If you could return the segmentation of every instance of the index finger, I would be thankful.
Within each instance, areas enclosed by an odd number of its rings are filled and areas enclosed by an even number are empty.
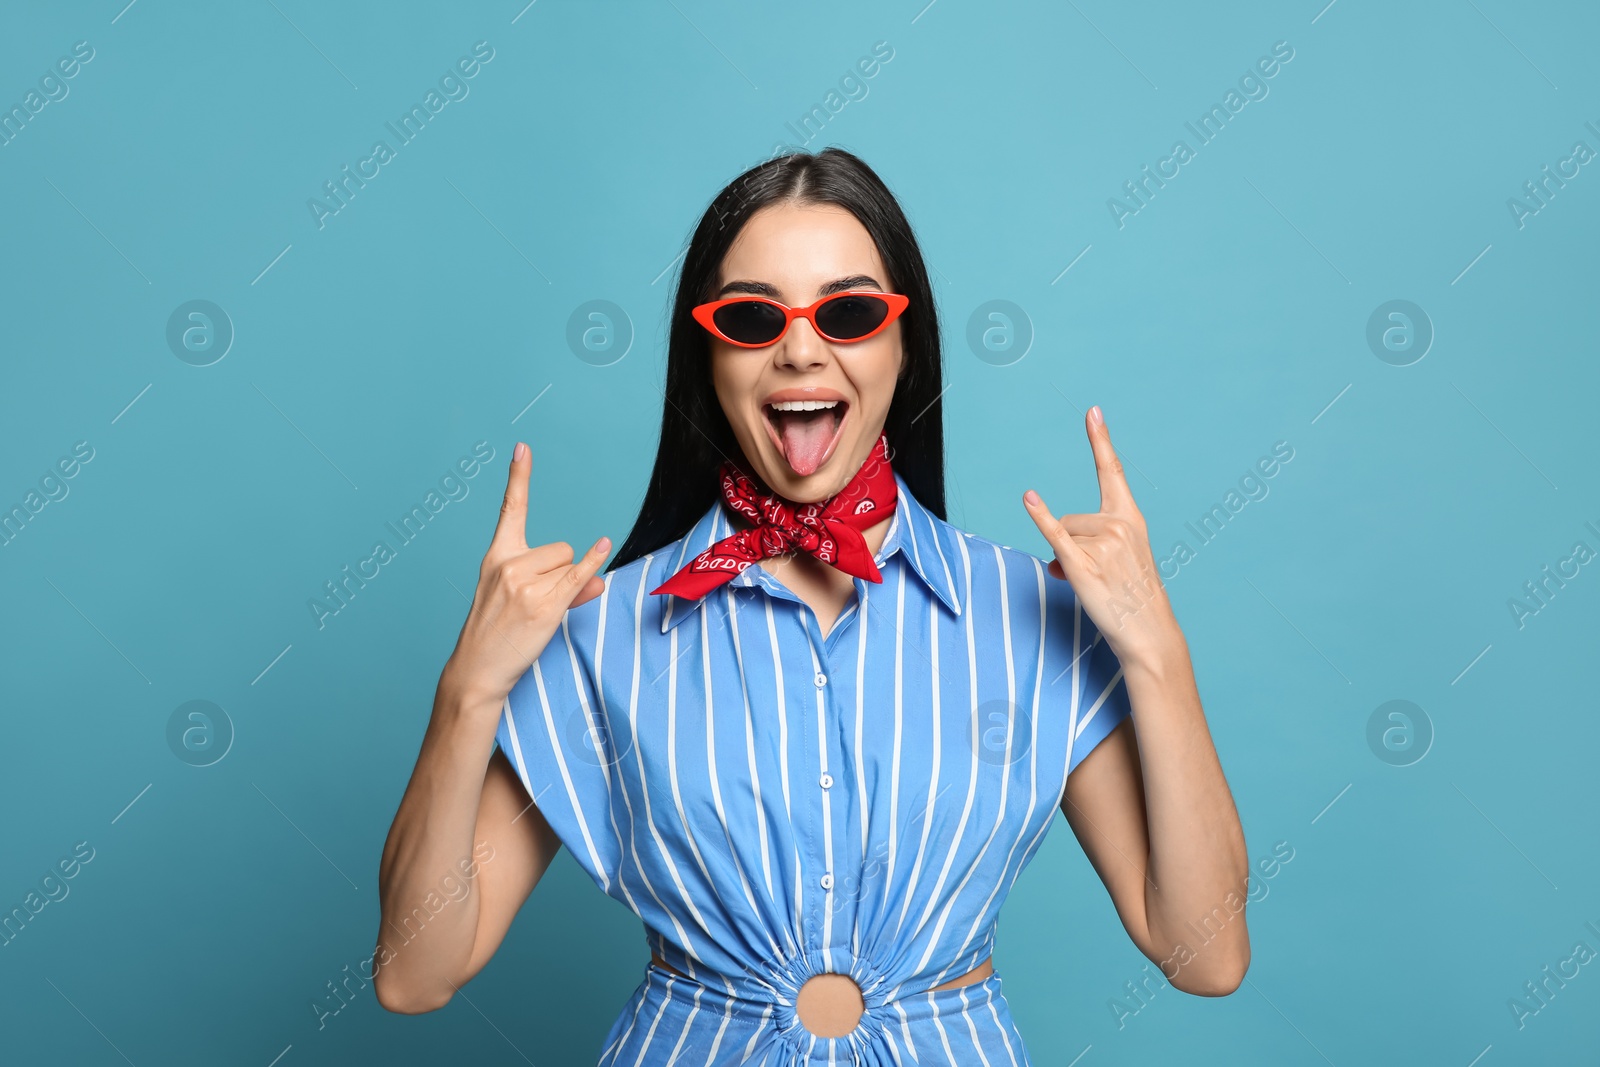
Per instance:
[[[1095,459],[1101,495],[1101,513],[1116,513],[1136,510],[1131,490],[1127,482],[1122,464],[1115,451],[1099,405],[1093,405],[1086,416],[1086,428]]]
[[[496,530],[491,543],[491,551],[525,551],[528,547],[526,541],[527,491],[531,470],[531,455],[527,445],[519,441],[514,448],[509,470],[507,485]]]

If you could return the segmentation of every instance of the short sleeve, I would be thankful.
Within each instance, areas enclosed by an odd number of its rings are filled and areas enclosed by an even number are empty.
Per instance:
[[[583,626],[595,626],[594,612],[570,608],[546,648],[512,688],[503,705],[495,738],[541,813],[584,871],[606,892],[610,892],[620,852],[610,810],[614,747],[610,744],[606,720],[592,672],[594,637],[585,638]]]
[[[1121,663],[1083,607],[1069,582],[1045,574],[1044,674],[1041,680],[1047,705],[1070,724],[1068,774],[1131,712]]]

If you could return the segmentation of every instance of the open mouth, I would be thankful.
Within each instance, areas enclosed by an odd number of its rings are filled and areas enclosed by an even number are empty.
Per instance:
[[[781,401],[763,406],[763,414],[770,438],[796,473],[803,477],[814,473],[830,458],[838,442],[849,404],[842,400]]]

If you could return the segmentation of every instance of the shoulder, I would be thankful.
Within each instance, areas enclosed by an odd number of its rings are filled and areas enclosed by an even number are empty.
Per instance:
[[[1026,576],[1031,579],[1037,571],[1048,582],[1057,582],[1046,571],[1049,560],[990,538],[963,529],[951,523],[932,517],[941,534],[941,542],[955,546],[957,554],[967,559],[974,568],[994,573],[997,563],[1007,575],[1019,578]]]
[[[609,571],[600,572],[605,586],[601,594],[568,610],[565,617],[568,625],[592,630],[603,612],[609,618],[618,614],[631,615],[641,607],[647,611],[653,601],[661,598],[651,596],[649,590],[664,580],[671,563],[677,556],[679,542],[674,542]]]
[[[1063,621],[1078,622],[1080,615],[1079,599],[1070,581],[1052,576],[1048,569],[1054,554],[1042,557],[1033,553],[963,529],[943,520],[934,519],[955,549],[955,555],[965,571],[956,578],[964,583],[969,580],[980,621],[987,601],[992,604],[1003,587],[1011,613],[1020,617],[1045,618],[1053,628]],[[1082,615],[1083,624],[1087,622],[1087,615]]]
[[[675,598],[650,592],[669,578],[689,557],[686,535],[611,570],[599,573],[605,587],[599,595],[568,609],[564,614],[562,630],[569,634],[572,644],[581,652],[591,653],[602,633],[612,642],[621,639],[633,640],[635,634],[645,641],[661,634],[663,615]]]

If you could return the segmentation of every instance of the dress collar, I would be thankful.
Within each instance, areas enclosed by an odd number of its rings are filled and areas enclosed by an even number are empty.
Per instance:
[[[928,510],[914,497],[900,475],[896,472],[897,502],[883,544],[873,559],[881,572],[890,557],[901,551],[911,569],[955,616],[962,612],[951,567],[961,558],[955,541],[960,532]],[[735,532],[719,496],[684,537],[663,549],[673,561],[667,576],[675,573],[691,559],[716,541]],[[670,594],[660,594],[655,597],[662,602],[660,632],[664,634],[704,604],[708,597],[691,600]],[[782,588],[780,583],[757,564],[751,564],[726,584],[734,586],[761,585]]]

